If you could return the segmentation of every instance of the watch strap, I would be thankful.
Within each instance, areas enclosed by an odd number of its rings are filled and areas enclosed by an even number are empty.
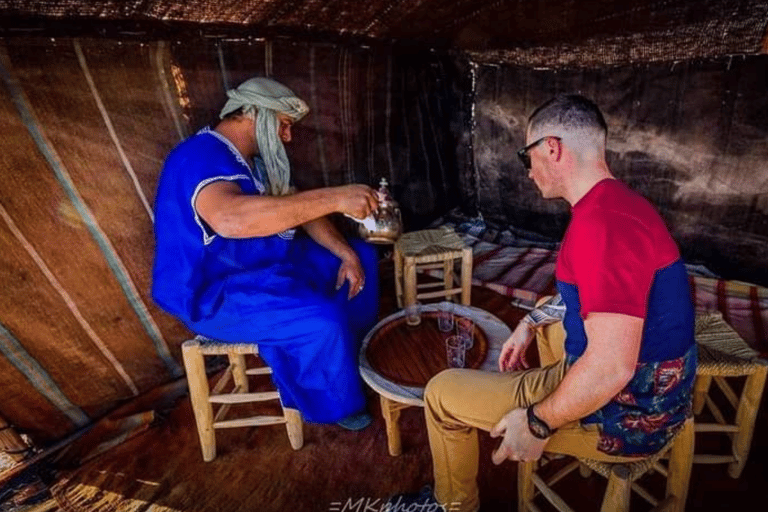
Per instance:
[[[550,437],[555,433],[557,429],[552,429],[541,419],[536,416],[533,409],[535,405],[531,405],[526,409],[529,430],[533,436],[539,439],[546,439]]]

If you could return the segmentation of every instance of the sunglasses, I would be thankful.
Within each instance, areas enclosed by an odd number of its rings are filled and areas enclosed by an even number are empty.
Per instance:
[[[524,147],[517,151],[517,155],[526,170],[530,170],[531,166],[531,160],[529,152],[535,147],[543,142],[549,138],[553,138],[561,142],[561,138],[556,136],[545,136]]]

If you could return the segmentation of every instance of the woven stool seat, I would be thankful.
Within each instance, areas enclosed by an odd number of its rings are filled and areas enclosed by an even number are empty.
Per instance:
[[[258,354],[258,348],[255,344],[247,343],[224,343],[200,336],[196,336],[195,341],[199,342],[199,350],[204,355],[216,355],[239,354]]]
[[[666,454],[665,449],[649,457],[641,459],[636,462],[622,464],[627,470],[626,477],[632,480],[636,480],[650,470],[655,468],[659,460]],[[611,463],[585,458],[580,458],[579,461],[594,471],[606,478],[609,478],[616,463]]]
[[[450,298],[460,294],[462,304],[469,305],[470,301],[472,270],[472,251],[451,228],[442,228],[416,231],[403,234],[394,245],[395,278],[397,301],[400,308],[414,303],[419,299],[426,299],[442,297]],[[443,274],[443,283],[417,283],[417,273],[430,269],[441,269]],[[454,278],[454,268],[457,261],[461,261],[459,285],[455,287]],[[443,288],[435,291],[425,292],[418,291],[427,288]]]
[[[735,330],[724,321],[722,314],[718,312],[697,315],[695,322],[695,335],[699,353],[697,373],[707,375],[746,375],[754,373],[765,366],[766,362],[760,359],[758,352],[748,346]]]
[[[258,356],[258,345],[249,343],[223,343],[201,336],[197,337],[182,344],[182,353],[189,387],[190,397],[197,427],[203,458],[207,462],[213,460],[216,455],[215,429],[285,424],[291,446],[296,450],[303,446],[302,418],[296,409],[283,408],[283,414],[278,416],[261,415],[227,420],[223,420],[232,405],[240,404],[280,400],[279,392],[275,391],[258,392],[254,393],[249,392],[248,375],[270,375],[272,370],[267,366],[247,368],[245,355]],[[226,355],[229,361],[229,365],[213,387],[209,388],[208,378],[205,371],[204,357]],[[218,410],[214,413],[212,404],[218,404]]]
[[[739,478],[749,453],[758,409],[764,390],[768,368],[757,352],[747,345],[734,329],[726,323],[720,313],[697,314],[695,325],[695,336],[699,353],[697,374],[694,389],[693,409],[695,414],[700,415],[706,406],[716,421],[707,423],[697,419],[696,432],[715,432],[729,435],[731,439],[731,455],[695,454],[694,463],[729,463],[728,473],[734,478]],[[710,387],[713,380],[735,412],[734,421],[729,421],[710,395]],[[746,377],[740,396],[736,393],[725,379],[733,377]]]
[[[738,360],[727,354],[721,352],[708,350],[699,346],[699,356],[697,374],[702,375],[733,376],[741,376],[750,375],[760,371],[765,368],[766,363],[761,360],[750,361]]]
[[[521,462],[518,469],[518,512],[524,512],[541,510],[534,503],[537,492],[544,496],[554,508],[561,512],[574,511],[556,492],[553,487],[558,482],[576,469],[582,469],[582,476],[588,476],[589,471],[584,471],[584,467],[594,471],[607,479],[608,483],[601,507],[601,512],[625,512],[629,510],[630,494],[633,490],[653,506],[654,510],[683,511],[687,497],[692,461],[694,428],[693,419],[689,418],[664,447],[659,452],[632,462],[613,462],[582,458],[578,458],[558,471],[546,481],[536,473],[537,462]],[[636,482],[652,469],[667,477],[665,497],[660,500]],[[669,458],[666,466],[661,463],[662,458]],[[545,448],[545,454],[554,455]]]

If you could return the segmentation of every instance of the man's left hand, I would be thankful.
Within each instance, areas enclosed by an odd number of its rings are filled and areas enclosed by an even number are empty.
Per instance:
[[[548,439],[539,439],[534,436],[530,432],[525,408],[518,408],[510,411],[490,430],[490,434],[493,438],[504,436],[499,446],[492,454],[492,461],[497,465],[507,459],[515,461],[532,461],[537,460],[541,457]]]
[[[355,253],[342,259],[338,274],[336,286],[337,290],[341,288],[345,281],[349,281],[349,290],[348,299],[352,298],[361,292],[365,283],[365,276],[359,259]]]

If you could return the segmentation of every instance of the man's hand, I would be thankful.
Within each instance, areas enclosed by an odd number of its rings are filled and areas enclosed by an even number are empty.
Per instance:
[[[337,187],[335,187],[338,203],[337,211],[357,219],[363,219],[369,215],[378,208],[378,195],[374,190],[366,185],[356,184]]]
[[[337,290],[341,288],[345,281],[349,281],[349,290],[348,299],[352,298],[362,291],[365,281],[365,276],[359,259],[354,252],[344,257],[340,266],[337,279],[336,288]]]
[[[510,411],[490,430],[490,435],[495,438],[503,435],[502,441],[499,446],[492,454],[492,462],[497,465],[507,459],[515,461],[531,461],[538,460],[541,456],[547,441],[546,439],[539,439],[531,434],[528,425],[526,409],[518,408]]]
[[[534,328],[525,318],[519,322],[511,335],[505,342],[501,350],[498,362],[500,372],[521,370],[529,368],[529,364],[526,358],[526,351],[535,334]]]

